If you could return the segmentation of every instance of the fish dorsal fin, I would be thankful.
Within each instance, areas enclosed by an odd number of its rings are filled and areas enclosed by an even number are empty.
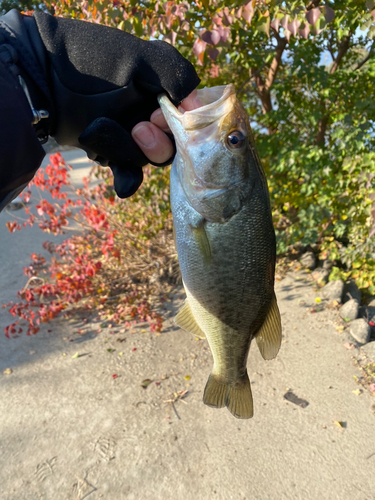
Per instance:
[[[196,226],[190,225],[193,235],[202,256],[203,256],[203,260],[206,265],[209,265],[211,262],[211,250],[210,245],[204,225],[204,218]]]
[[[205,339],[206,337],[204,333],[198,325],[192,313],[190,306],[186,300],[184,304],[178,313],[174,320],[175,324],[184,330],[188,332],[193,334],[193,335],[202,339]]]
[[[274,295],[267,315],[263,324],[256,334],[256,339],[258,347],[262,356],[265,360],[269,360],[275,358],[279,350],[281,343],[282,334],[281,319],[275,295]]]

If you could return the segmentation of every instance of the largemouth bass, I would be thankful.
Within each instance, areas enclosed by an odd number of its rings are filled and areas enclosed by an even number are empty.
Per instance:
[[[200,338],[207,338],[213,357],[214,365],[205,388],[203,400],[208,406],[220,408],[225,406],[237,418],[249,418],[253,417],[253,401],[246,365],[251,341],[255,337],[263,359],[272,359],[277,355],[281,341],[281,321],[274,291],[274,276],[276,249],[267,184],[255,146],[247,114],[236,97],[234,85],[200,89],[197,94],[204,106],[189,112],[174,107],[165,94],[159,98],[159,104],[176,141],[177,151],[171,170],[171,203],[179,262],[187,299],[175,320],[178,326]]]

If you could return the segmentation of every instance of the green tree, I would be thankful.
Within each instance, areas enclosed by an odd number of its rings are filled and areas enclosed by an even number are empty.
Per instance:
[[[20,11],[46,10],[46,5],[42,2],[36,2],[32,0],[0,0],[0,15],[3,15],[13,9],[16,9]]]
[[[137,2],[133,0],[87,1],[66,0],[56,3],[48,1],[47,5],[55,7],[56,14],[107,24],[146,38],[153,37],[168,40],[196,65],[204,85],[212,86],[233,82],[250,115],[258,147],[269,181],[279,253],[284,253],[295,244],[319,245],[322,253],[338,263],[348,275],[354,276],[362,288],[375,293],[375,204],[374,91],[375,1],[359,2],[355,0],[319,0],[286,2],[279,0],[252,0],[244,5],[241,1],[197,0],[193,3],[178,1],[159,2],[154,0]]]

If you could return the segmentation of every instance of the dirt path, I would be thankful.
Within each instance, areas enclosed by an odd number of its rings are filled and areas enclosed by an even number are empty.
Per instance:
[[[346,334],[336,332],[337,311],[326,310],[311,315],[316,296],[305,274],[288,274],[276,287],[283,323],[284,339],[279,356],[272,362],[263,361],[254,342],[251,349],[248,366],[254,398],[255,417],[247,422],[233,418],[226,409],[214,410],[202,404],[202,394],[212,363],[208,345],[173,327],[171,319],[182,302],[182,293],[166,306],[166,328],[160,336],[140,327],[129,333],[117,328],[98,331],[98,325],[57,321],[45,326],[36,336],[7,340],[2,332],[10,317],[0,308],[0,499],[5,500],[80,500],[84,499],[135,500],[288,499],[373,500],[375,496],[375,434],[374,397],[366,392],[356,396],[358,370],[350,356],[360,356],[359,350],[345,350]],[[1,259],[0,304],[15,299],[15,293],[23,284],[22,266],[27,264],[31,252],[38,251],[45,237],[33,229],[10,236],[4,225],[9,216],[0,214],[0,245]],[[169,403],[175,393],[188,390],[184,399]],[[300,399],[289,401],[283,397],[288,390]],[[152,381],[145,390],[141,385],[146,378]],[[11,375],[2,374],[7,367],[12,369]],[[80,327],[86,334],[77,334]],[[333,422],[343,422],[343,428]]]

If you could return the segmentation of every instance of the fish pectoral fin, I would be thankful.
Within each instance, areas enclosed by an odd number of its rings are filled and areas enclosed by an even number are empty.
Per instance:
[[[204,219],[202,219],[197,226],[190,225],[191,230],[193,234],[195,241],[199,249],[202,256],[203,256],[203,260],[206,265],[210,265],[211,261],[211,250],[210,245],[204,225]]]
[[[281,344],[282,334],[281,320],[275,294],[274,295],[266,318],[263,324],[256,334],[256,339],[258,347],[262,356],[266,360],[270,360],[276,357]]]
[[[253,417],[253,402],[250,382],[247,373],[245,377],[243,377],[242,381],[235,385],[226,384],[217,379],[215,375],[211,373],[208,380],[204,391],[203,402],[210,407],[221,408],[226,406],[233,416],[237,418],[247,419]]]
[[[184,330],[188,332],[201,339],[205,339],[206,337],[204,333],[196,322],[190,307],[186,299],[184,304],[178,313],[174,320],[175,324]]]

